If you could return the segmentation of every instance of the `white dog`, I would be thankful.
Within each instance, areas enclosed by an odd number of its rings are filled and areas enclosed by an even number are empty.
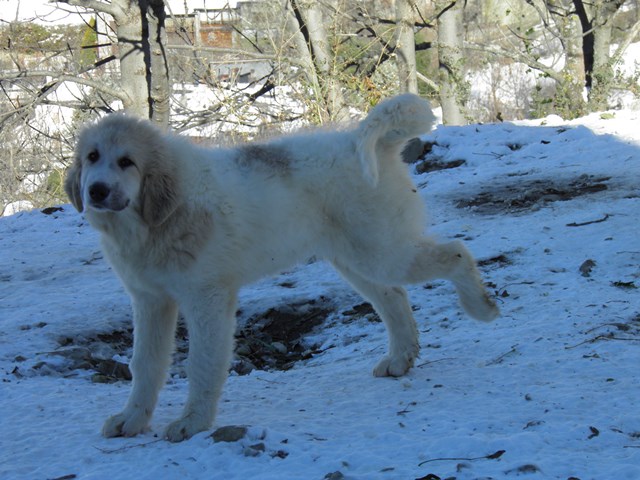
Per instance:
[[[305,133],[229,148],[208,149],[194,145],[188,139],[163,133],[148,122],[119,114],[110,115],[80,132],[74,161],[64,186],[74,205],[101,234],[103,250],[131,296],[134,314],[133,387],[124,411],[107,419],[102,432],[106,437],[135,435],[147,429],[170,362],[178,309],[185,315],[190,335],[188,374],[190,384],[188,398],[182,417],[168,426],[166,438],[178,442],[210,427],[232,357],[237,293],[241,286],[315,255],[328,261],[373,305],[388,328],[389,352],[374,369],[375,376],[401,376],[412,366],[419,352],[417,329],[403,285],[441,278],[453,281],[465,310],[476,319],[488,321],[498,316],[497,305],[488,297],[472,257],[460,242],[440,244],[423,235],[425,208],[399,156],[406,140],[429,131],[435,119],[427,102],[413,95],[401,95],[378,104],[360,124],[351,129]]]

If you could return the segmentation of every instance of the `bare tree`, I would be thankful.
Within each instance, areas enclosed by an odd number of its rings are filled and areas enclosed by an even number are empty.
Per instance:
[[[560,0],[544,2],[540,0],[526,0],[526,3],[534,7],[540,14],[545,28],[553,30],[563,47],[567,60],[565,68],[566,77],[579,79],[588,94],[589,109],[593,111],[608,108],[608,99],[615,84],[614,77],[614,67],[621,59],[624,52],[640,31],[640,20],[637,20],[627,27],[622,39],[618,40],[616,50],[611,54],[613,44],[612,35],[615,22],[625,5],[630,6],[629,0]],[[581,66],[582,72],[577,71]],[[549,17],[554,21],[548,21]]]
[[[39,47],[52,42],[38,40],[36,49],[23,45],[28,38],[6,24],[1,32],[8,48],[2,52],[1,88],[0,135],[6,147],[0,161],[3,173],[0,183],[0,201],[4,203],[27,196],[37,205],[51,201],[49,196],[37,201],[34,195],[54,170],[63,168],[72,148],[75,125],[87,118],[80,112],[110,111],[123,108],[136,115],[150,119],[163,127],[168,126],[172,107],[175,115],[173,124],[181,130],[212,124],[233,124],[256,130],[270,122],[282,122],[301,117],[305,113],[293,112],[289,100],[274,101],[275,95],[268,96],[277,86],[286,85],[289,93],[299,91],[298,99],[317,115],[315,119],[341,121],[348,117],[344,91],[343,65],[336,54],[340,16],[331,15],[341,9],[343,1],[320,5],[309,1],[286,2],[287,10],[262,9],[271,16],[251,26],[239,23],[237,13],[229,12],[230,26],[242,41],[234,42],[234,48],[219,48],[201,44],[199,33],[190,29],[188,16],[167,18],[163,0],[57,0],[57,7],[72,14],[84,12],[99,18],[98,24],[87,20],[84,36],[77,28],[73,36],[88,39],[82,46],[69,35],[54,35],[49,38],[69,38],[48,52]],[[195,110],[184,94],[170,95],[172,81],[169,70],[169,49],[174,61],[178,52],[186,52],[192,61],[183,76],[195,84],[186,86],[186,92],[198,86],[207,86],[212,102]],[[252,59],[271,65],[271,73],[244,83],[235,78],[221,79],[213,65],[222,61],[237,62]],[[168,43],[166,21],[172,23],[173,44]],[[38,27],[43,35],[56,27]],[[54,107],[61,109],[57,119],[52,117]],[[292,38],[295,48],[287,50],[285,46]],[[258,37],[271,36],[267,46]],[[255,32],[254,39],[242,29]],[[35,150],[40,146],[47,154]],[[301,82],[305,75],[311,81]],[[30,181],[28,192],[24,187]]]
[[[440,0],[436,2],[438,13],[438,39],[439,77],[439,95],[443,113],[444,124],[459,125],[467,123],[463,112],[463,106],[466,100],[466,87],[463,70],[463,44],[462,25],[463,1]]]
[[[418,94],[415,40],[414,21],[416,5],[414,0],[396,0],[396,45],[395,52],[398,71],[400,91]]]
[[[165,8],[163,0],[112,0],[108,2],[100,0],[56,0],[60,4],[66,4],[92,10],[109,15],[113,20],[114,28],[117,39],[117,55],[120,65],[120,93],[118,96],[123,102],[125,109],[138,116],[149,119],[166,128],[169,122],[170,106],[170,80],[166,49]],[[102,88],[98,84],[93,86],[99,90]],[[67,80],[82,82],[68,77]],[[111,87],[107,93],[114,93]]]
[[[300,54],[313,69],[307,72],[312,84],[319,89],[320,99],[325,106],[324,113],[325,120],[342,121],[348,119],[348,110],[342,92],[341,84],[335,73],[334,55],[329,44],[329,37],[325,28],[325,16],[320,3],[313,0],[289,0],[295,20],[294,34],[298,36],[296,45]]]
[[[552,93],[541,95],[542,102],[549,101],[550,110],[567,116],[578,116],[587,112],[606,108],[613,89],[618,88],[615,68],[629,45],[640,32],[640,19],[627,14],[633,8],[637,8],[636,2],[629,0],[522,0],[517,22],[496,22],[493,28],[501,34],[489,42],[468,43],[466,48],[472,51],[488,52],[495,58],[525,64],[542,75],[539,88],[550,80],[555,84]],[[515,8],[517,4],[501,4],[505,11]],[[562,61],[550,64],[548,59],[561,57]],[[614,42],[611,34],[615,32],[617,36]],[[621,30],[615,26],[625,25]],[[625,21],[620,23],[624,13]]]
[[[112,111],[119,101],[131,113],[151,120],[163,127],[168,126],[170,90],[166,45],[164,2],[160,0],[113,0],[109,2],[98,0],[61,0],[56,2],[60,9],[67,9],[71,13],[87,12],[105,19],[101,26],[102,30],[112,30],[116,45],[96,45],[95,22],[87,22],[83,36],[81,27],[64,27],[16,22],[2,27],[8,48],[2,54],[3,67],[0,76],[2,110],[0,114],[0,136],[5,147],[0,159],[3,174],[0,183],[0,202],[7,204],[17,199],[30,201],[33,206],[61,200],[61,174],[72,147],[75,122],[84,120],[82,115],[73,114],[72,108],[80,112],[90,110]],[[39,34],[52,32],[56,34],[31,40],[26,27]],[[114,51],[99,58],[94,52],[100,47]],[[118,67],[107,71],[106,66],[118,62]]]
[[[592,1],[572,0],[574,11],[580,22],[582,38],[582,49],[584,61],[585,77],[585,85],[589,92],[589,101],[592,110],[607,108],[609,95],[613,86],[614,80],[613,65],[619,61],[624,51],[640,30],[640,21],[636,22],[629,30],[613,55],[610,54],[612,43],[612,31],[614,20],[627,0],[598,0]]]

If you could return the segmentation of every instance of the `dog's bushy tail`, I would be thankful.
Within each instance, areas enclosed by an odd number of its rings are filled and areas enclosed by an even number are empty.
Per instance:
[[[403,94],[384,101],[373,108],[365,119],[360,123],[358,131],[359,136],[357,145],[358,155],[365,177],[372,186],[376,186],[379,178],[378,165],[380,160],[377,147],[381,145],[400,148],[410,139],[430,131],[435,120],[429,102],[413,94]]]

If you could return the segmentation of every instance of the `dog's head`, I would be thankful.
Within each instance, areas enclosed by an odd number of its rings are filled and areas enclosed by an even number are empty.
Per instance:
[[[86,210],[98,215],[105,212],[122,212],[133,208],[149,226],[159,226],[177,209],[177,185],[174,166],[169,157],[167,141],[162,132],[147,121],[121,114],[112,114],[84,128],[79,135],[73,164],[68,173],[65,182],[65,191],[78,211]]]

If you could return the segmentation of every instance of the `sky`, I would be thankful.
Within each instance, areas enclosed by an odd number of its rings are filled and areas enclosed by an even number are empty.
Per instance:
[[[0,21],[3,22],[33,20],[40,22],[69,23],[76,23],[81,21],[81,17],[71,12],[75,12],[76,8],[65,5],[57,6],[48,1],[36,0],[0,0]]]
[[[77,15],[68,12],[74,12],[77,8],[64,5],[56,6],[54,3],[47,0],[0,0],[0,22],[6,22],[20,20],[34,20],[43,22],[72,23],[80,22],[81,18]],[[228,5],[235,8],[237,1],[217,0],[169,0],[168,2],[174,15],[184,13],[185,5],[188,11],[192,11],[198,8],[222,8]]]

